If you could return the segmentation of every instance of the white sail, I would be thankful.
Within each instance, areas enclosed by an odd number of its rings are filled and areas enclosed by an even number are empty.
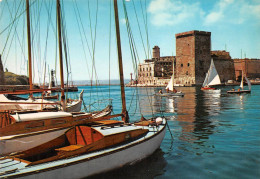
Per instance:
[[[168,90],[173,91],[173,80],[174,76],[172,76],[171,79],[168,84],[166,88],[164,89],[170,89]]]
[[[251,91],[251,83],[246,76],[245,79],[246,80],[248,85],[249,91]]]
[[[174,59],[173,62],[173,73],[171,78],[166,88],[164,89],[168,90],[167,89],[171,91],[173,91],[174,81]]]
[[[243,75],[243,71],[242,73],[242,77],[240,85],[240,87],[243,91],[243,77],[244,79]]]
[[[214,64],[213,59],[211,59],[211,64],[205,79],[203,85],[203,87],[208,86],[206,85],[210,86],[214,85],[221,84],[221,82],[217,71]]]
[[[208,73],[206,73],[206,75],[205,79],[203,83],[203,87],[205,87],[208,83]]]

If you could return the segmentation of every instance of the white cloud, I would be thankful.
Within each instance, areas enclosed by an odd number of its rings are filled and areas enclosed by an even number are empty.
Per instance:
[[[252,3],[252,1],[239,0],[233,1],[235,0],[219,0],[214,6],[212,11],[208,14],[206,16],[204,20],[204,25],[208,26],[212,25],[216,25],[216,23],[237,24],[241,24],[243,23],[247,20],[253,19],[260,20],[260,2],[258,1],[259,2]]]
[[[191,18],[196,16],[197,15],[201,15],[202,11],[200,7],[199,3],[192,3],[194,4],[188,3],[186,4],[182,1],[159,0],[152,0],[148,7],[148,11],[151,15],[152,24],[158,26],[165,25],[169,25],[169,26],[181,23],[191,19]]]

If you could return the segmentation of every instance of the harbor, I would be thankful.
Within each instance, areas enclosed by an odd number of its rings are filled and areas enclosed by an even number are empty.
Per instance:
[[[146,1],[124,0],[94,1],[88,0],[44,1],[22,0],[18,1],[0,0],[0,152],[0,178],[48,178],[52,179],[105,178],[140,178],[185,179],[196,178],[200,179],[217,178],[260,178],[260,77],[259,34],[257,30],[260,24],[255,24],[260,20],[259,11],[260,3],[256,1],[243,1],[221,0],[207,3],[203,1],[193,2],[170,0],[150,0]]]
[[[260,103],[254,100],[260,98],[260,85],[252,85],[252,94],[227,94],[226,91],[231,90],[232,86],[221,87],[221,92],[215,93],[201,91],[199,87],[175,87],[185,93],[184,97],[171,98],[159,97],[153,95],[161,89],[160,87],[138,88],[126,87],[126,94],[130,94],[137,89],[140,96],[141,104],[131,104],[135,107],[142,106],[145,115],[162,113],[166,116],[171,132],[167,131],[160,148],[151,156],[144,160],[111,172],[96,176],[93,178],[187,178],[258,178],[260,165],[259,146],[260,140],[259,133],[260,119],[258,114],[260,113]],[[114,113],[119,112],[121,104],[118,96],[120,92],[119,86],[111,86],[113,101]],[[79,90],[91,91],[94,96],[97,90],[88,86],[85,87],[81,86]],[[128,112],[132,119],[140,117],[134,109]],[[109,86],[101,86],[97,88],[106,92],[109,90]],[[126,98],[128,104],[132,101],[136,101],[131,98]],[[83,101],[88,102],[88,97],[86,94]],[[148,92],[150,99],[145,96]]]

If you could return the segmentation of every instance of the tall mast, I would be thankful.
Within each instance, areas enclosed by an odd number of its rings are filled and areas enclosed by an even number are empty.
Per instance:
[[[34,89],[33,88],[32,79],[32,67],[31,52],[31,43],[30,28],[30,19],[29,4],[29,0],[26,0],[26,10],[27,14],[26,12],[27,16],[27,33],[28,49],[28,62],[29,78],[30,90]],[[30,96],[32,96],[32,93],[30,93]]]
[[[57,0],[57,4],[56,2],[57,8],[57,18],[58,34],[59,51],[60,73],[61,89],[61,104],[64,111],[65,111],[65,100],[64,89],[64,85],[63,68],[62,51],[62,46],[61,29],[61,16],[60,18],[61,13],[60,8],[61,10],[60,5],[60,0]]]
[[[175,68],[174,61],[174,57],[173,60],[173,68],[172,81],[172,85],[174,88],[174,77],[175,79],[174,74],[175,70],[173,69]]]
[[[126,123],[130,122],[129,121],[129,118],[128,113],[126,109],[125,93],[124,86],[123,66],[122,61],[121,43],[120,36],[119,22],[118,15],[118,11],[117,0],[114,0],[114,9],[115,17],[116,33],[117,41],[118,59],[119,66],[120,82],[121,90],[122,108],[122,115],[123,113],[122,120]]]

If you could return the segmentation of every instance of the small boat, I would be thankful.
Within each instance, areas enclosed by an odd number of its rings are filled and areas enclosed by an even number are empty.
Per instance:
[[[40,112],[36,111],[32,112],[21,112],[11,113],[7,111],[0,112],[0,156],[8,154],[15,152],[20,152],[29,149],[47,142],[59,136],[64,133],[67,129],[75,125],[87,123],[91,123],[95,121],[107,119],[110,114],[112,110],[112,106],[108,105],[105,109],[101,111],[97,111],[89,113],[79,112],[72,112],[74,113],[60,111],[58,112]]]
[[[217,85],[221,84],[220,78],[214,64],[213,59],[211,59],[211,64],[209,69],[207,73],[203,84],[201,90],[216,90],[216,88],[210,86]]]
[[[56,101],[49,101],[41,98],[40,96],[39,98],[31,97],[29,99],[21,98],[17,96],[12,95],[0,94],[0,111],[1,109],[8,110],[34,110],[32,111],[39,110],[62,110],[61,103]],[[71,112],[79,112],[81,109],[83,97],[83,94],[84,90],[82,90],[80,94],[78,99],[67,99],[65,103],[65,107],[64,111]],[[27,93],[29,92],[24,92]]]
[[[152,154],[160,145],[164,137],[166,130],[166,120],[159,117],[149,121],[143,121],[132,124],[123,124],[122,122],[113,120],[101,121],[93,126],[81,125],[72,127],[66,131],[59,137],[47,143],[27,151],[13,155],[0,158],[0,162],[1,166],[0,171],[0,178],[6,178],[11,177],[20,178],[81,178],[91,176],[136,162]]]
[[[245,93],[251,93],[251,83],[246,76],[243,75],[243,71],[242,73],[242,77],[240,87],[237,91],[233,89],[234,90],[230,90],[226,92],[228,93],[238,94]],[[246,81],[248,86],[248,90],[244,90],[244,79],[243,81],[244,77]]]
[[[166,89],[166,92],[163,93],[161,89],[158,93],[155,94],[156,96],[167,97],[167,96],[172,97],[183,97],[185,94],[180,91],[177,91],[174,87],[174,60],[173,63],[173,73],[171,78],[168,84],[165,89]]]

